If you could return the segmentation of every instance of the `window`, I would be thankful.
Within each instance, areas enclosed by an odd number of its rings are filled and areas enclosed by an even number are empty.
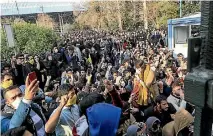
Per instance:
[[[175,42],[175,44],[186,44],[187,42],[187,41],[189,34],[189,27],[187,26],[178,26],[174,28]]]

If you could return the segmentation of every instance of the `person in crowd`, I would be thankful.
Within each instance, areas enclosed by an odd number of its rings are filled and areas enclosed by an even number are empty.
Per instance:
[[[165,136],[193,136],[193,127],[194,117],[187,111],[183,109],[179,110],[175,115],[175,117],[174,121],[170,122],[163,127],[162,131],[162,135]]]
[[[59,67],[58,69],[57,60],[56,62],[55,57],[54,59],[52,55],[48,53],[47,56],[47,66],[46,66],[48,71],[47,74],[47,76],[51,76],[52,80],[57,78],[58,77],[58,73]]]
[[[13,85],[14,84],[13,81],[13,76],[9,73],[4,73],[2,74],[1,75],[1,84],[0,88],[1,92],[1,109],[3,109],[5,105],[4,92],[4,90]]]
[[[26,67],[25,69],[24,62],[25,64],[24,59],[24,55],[20,53],[21,54],[17,54],[16,57],[16,64],[14,64],[14,61],[12,61],[13,65],[12,63],[13,67],[12,67],[15,74],[15,83],[19,86],[23,85],[25,82],[24,82],[26,78],[27,74]]]
[[[39,83],[39,87],[43,90],[44,90],[45,84],[47,80],[47,74],[46,76],[47,73],[46,68],[43,62],[41,61],[39,56],[37,55],[34,56],[34,57],[36,69],[38,77],[36,78],[40,77],[41,79],[41,81]]]
[[[170,68],[166,68],[165,72],[166,76],[165,79],[164,79],[159,83],[164,86],[163,87],[161,94],[162,94],[168,97],[172,91],[172,86],[171,88],[173,81],[174,83],[174,78],[172,74],[172,69]]]
[[[40,88],[39,88],[34,97],[32,100],[32,102],[36,103],[40,106],[42,106],[42,100],[46,99],[45,98],[45,96],[43,90]],[[21,85],[19,88],[24,96],[24,93],[25,95],[26,86],[27,85]]]
[[[60,62],[62,59],[62,57],[59,51],[58,47],[53,47],[52,54],[53,58],[59,63],[60,63]],[[61,64],[59,64],[59,65],[60,65]]]
[[[110,104],[102,103],[105,101],[104,97],[100,94],[93,92],[95,93],[91,93],[81,100],[79,104],[80,104],[80,107],[81,113],[83,116],[77,121],[73,130],[73,135],[76,136],[81,135],[79,136],[98,135],[106,136],[111,135],[116,135],[119,124],[120,117],[121,113],[121,109]],[[108,111],[112,114],[107,114],[106,111]]]
[[[133,93],[138,94],[137,97],[137,104],[141,106],[148,106],[151,102],[153,98],[152,83],[155,77],[154,76],[154,72],[150,69],[150,65],[149,64],[145,64],[145,62],[141,60],[139,60],[135,62],[136,71],[135,76],[135,80],[134,84]]]
[[[81,61],[82,61],[82,54],[79,48],[80,46],[80,44],[76,44],[75,49],[76,54],[77,52],[78,60]]]
[[[2,73],[1,76],[1,90],[4,89],[5,89],[13,85],[13,77],[11,73]],[[1,92],[2,94],[4,93],[2,92]]]
[[[177,67],[182,67],[184,63],[184,57],[182,53],[178,53],[180,54],[177,54],[177,58],[176,63]]]
[[[186,101],[184,99],[184,93],[182,89],[182,86],[179,80],[177,80],[172,86],[172,92],[168,98],[167,97],[167,102],[172,104],[177,111],[179,111],[181,109],[185,109],[186,107]]]
[[[24,126],[21,127],[17,127],[12,129],[9,129],[6,133],[5,131],[4,136],[12,136],[17,135],[20,136],[18,135],[25,136],[32,136],[34,135],[27,130],[26,131],[26,127]]]
[[[62,74],[61,80],[61,84],[69,84],[74,85],[74,78],[73,80],[74,76],[73,78],[73,72],[71,68],[67,68],[66,71],[65,70]]]
[[[162,132],[161,127],[161,122],[158,118],[154,117],[149,117],[146,121],[146,134],[149,136],[149,135],[152,136],[161,136]]]
[[[15,68],[16,60],[16,55],[14,54],[12,54],[10,59],[10,63],[12,68]]]
[[[26,73],[28,74],[32,72],[35,72],[36,74],[37,79],[39,82],[39,87],[42,87],[43,90],[44,87],[44,83],[42,79],[42,75],[40,71],[41,66],[39,62],[37,61],[39,61],[37,57],[36,57],[37,59],[35,60],[33,55],[28,54],[26,57],[25,67],[26,69]]]
[[[157,117],[161,122],[161,126],[163,126],[171,121],[173,121],[174,115],[176,112],[176,110],[173,105],[167,102],[167,98],[165,96],[161,95],[157,96],[155,101],[155,105],[153,106],[148,107],[145,111],[144,109],[144,115],[145,119],[146,119],[152,116]]]
[[[176,121],[176,117],[183,108],[193,114],[194,112],[194,106],[184,100],[184,80],[187,73],[186,60],[181,53],[175,59],[173,52],[167,48],[166,42],[163,41],[165,34],[160,30],[155,30],[151,35],[151,30],[146,31],[139,27],[138,30],[121,32],[117,31],[87,30],[79,31],[73,31],[62,35],[62,40],[54,42],[51,50],[36,54],[35,52],[13,55],[9,60],[5,59],[1,61],[4,65],[1,70],[2,74],[1,83],[1,91],[4,104],[1,108],[3,115],[1,119],[2,123],[1,132],[8,135],[23,135],[27,134],[34,135],[48,135],[52,136],[57,135],[88,136],[88,135],[115,136],[129,135],[130,136],[144,135],[148,136],[159,136],[163,127],[168,123]],[[36,83],[31,84],[26,81],[28,73],[35,71],[39,85]],[[191,132],[184,130],[180,133],[184,135]],[[7,62],[12,62],[8,66]],[[190,119],[190,115],[185,118]],[[175,130],[172,134],[177,134]],[[18,87],[10,88],[15,85]],[[11,90],[5,92],[8,88]],[[25,82],[28,83],[26,87]]]
[[[10,64],[8,63],[6,63],[2,66],[1,73],[3,73],[3,74],[12,72],[12,70],[11,72],[12,68]]]
[[[27,130],[34,135],[42,135],[42,136],[46,135],[45,131],[45,127],[44,127],[46,120],[43,113],[42,112],[41,107],[34,103],[32,103],[32,98],[33,100],[34,96],[38,90],[39,83],[36,79],[29,83],[29,79],[27,75],[26,82],[26,88],[24,96],[24,98],[18,86],[12,86],[4,90],[4,97],[6,102],[5,103],[12,109],[8,110],[8,109],[3,112],[2,111],[1,120],[1,124],[2,124],[1,128],[1,132],[2,134],[6,132],[7,130],[18,127],[25,126],[26,126],[26,130]]]
[[[121,98],[120,97],[120,96],[117,91],[115,87],[116,86],[113,86],[112,82],[108,80],[106,80],[104,81],[105,89],[104,94],[105,94],[107,102],[110,103],[111,103],[116,106],[121,108],[123,107],[123,103]]]
[[[124,136],[147,136],[146,129],[146,124],[142,122],[141,123],[137,123],[133,125],[131,125],[128,127],[127,132]]]
[[[26,57],[25,65],[27,72],[26,70],[27,74],[28,74],[33,71],[35,71],[35,67],[36,69],[35,65],[35,61],[33,55],[28,54]]]
[[[69,84],[64,84],[60,86],[59,87],[58,97],[60,97],[60,104],[53,112],[49,119],[45,125],[45,131],[48,133],[53,133],[55,130],[56,136],[63,135],[71,136],[72,135],[72,131],[71,131],[75,123],[80,117],[79,109],[77,105],[76,104],[76,95],[73,86],[72,86]]]
[[[60,81],[56,80],[53,80],[49,82],[50,78],[48,76],[47,78],[47,82],[48,82],[50,83],[46,83],[46,90],[44,90],[44,94],[45,98],[42,100],[43,106],[44,104],[43,108],[47,111],[44,113],[46,118],[48,119],[52,113],[58,106],[58,98],[57,100],[58,96],[57,98],[58,89],[60,85]]]

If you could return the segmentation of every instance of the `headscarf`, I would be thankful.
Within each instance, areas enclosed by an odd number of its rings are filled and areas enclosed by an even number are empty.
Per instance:
[[[137,132],[139,128],[137,125],[132,125],[128,127],[126,136],[137,136]]]
[[[158,118],[154,117],[150,117],[146,120],[147,132],[148,132],[153,128],[153,124],[157,121],[160,122],[160,120]]]
[[[152,97],[150,93],[149,95],[149,91],[153,91],[152,90],[151,86],[150,88],[147,88],[143,87],[139,81],[135,80],[134,82],[133,93],[137,94],[139,95],[134,95],[139,98],[137,100],[136,98],[134,99],[138,101],[136,102],[140,105],[148,105],[149,101],[149,97]],[[150,81],[151,80],[155,78],[153,76],[155,75],[151,74],[151,72],[150,65],[146,65],[146,67],[143,73],[143,70],[140,76],[139,74],[140,79],[146,84],[147,80],[149,83]]]

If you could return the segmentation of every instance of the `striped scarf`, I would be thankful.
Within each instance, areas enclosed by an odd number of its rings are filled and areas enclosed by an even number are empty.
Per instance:
[[[32,109],[30,112],[30,116],[34,123],[35,129],[36,127],[37,136],[45,136],[46,135],[45,132],[45,128],[42,120]]]

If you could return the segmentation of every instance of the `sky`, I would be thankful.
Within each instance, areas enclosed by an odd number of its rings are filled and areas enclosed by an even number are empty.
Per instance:
[[[0,0],[0,3],[14,3],[15,1],[18,2],[78,2],[81,3],[79,2],[89,1],[87,0]]]

